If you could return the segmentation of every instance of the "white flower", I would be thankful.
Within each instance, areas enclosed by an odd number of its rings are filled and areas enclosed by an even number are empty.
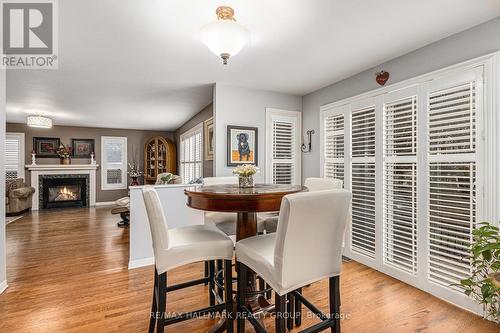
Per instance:
[[[233,174],[237,174],[241,176],[249,176],[254,174],[258,172],[260,170],[255,165],[249,164],[244,164],[246,165],[241,165],[237,167],[233,170]]]

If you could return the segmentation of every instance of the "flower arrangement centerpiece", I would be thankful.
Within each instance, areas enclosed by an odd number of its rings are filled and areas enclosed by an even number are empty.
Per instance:
[[[254,187],[253,175],[257,173],[260,170],[255,165],[247,164],[243,165],[241,165],[237,167],[233,170],[233,174],[237,174],[239,178],[239,187],[244,188]]]
[[[143,172],[139,170],[139,168],[136,162],[134,160],[132,163],[128,163],[129,168],[128,175],[131,177],[132,181],[130,185],[131,186],[136,186],[140,185],[137,179],[143,175]]]
[[[73,149],[73,148],[68,145],[61,144],[55,151],[60,158],[60,163],[63,164],[71,164],[71,157]]]

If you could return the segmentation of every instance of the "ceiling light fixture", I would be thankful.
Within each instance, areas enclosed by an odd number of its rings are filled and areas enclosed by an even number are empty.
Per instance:
[[[31,115],[27,117],[27,124],[29,127],[44,128],[52,128],[52,119],[44,116],[38,115]]]
[[[208,24],[203,27],[200,32],[201,41],[216,55],[221,57],[224,65],[227,65],[229,58],[234,56],[250,41],[250,35],[247,29],[235,21],[234,16],[234,10],[228,6],[221,6],[216,9],[217,21]]]

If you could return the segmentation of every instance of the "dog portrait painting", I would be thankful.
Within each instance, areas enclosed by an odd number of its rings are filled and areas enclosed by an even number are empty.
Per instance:
[[[227,149],[228,153],[227,160],[227,166],[235,166],[243,164],[252,164],[257,165],[258,133],[258,128],[253,127],[231,126],[227,126]]]

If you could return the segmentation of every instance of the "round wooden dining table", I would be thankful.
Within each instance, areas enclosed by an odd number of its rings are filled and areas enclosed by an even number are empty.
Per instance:
[[[250,188],[241,188],[237,185],[228,184],[226,185],[216,185],[195,187],[186,189],[185,193],[187,197],[187,205],[192,208],[205,211],[224,212],[230,212],[237,213],[236,228],[236,241],[257,235],[257,213],[262,212],[276,212],[280,210],[282,198],[286,195],[307,190],[305,186],[295,185],[258,184]],[[259,304],[255,298],[248,297],[248,302],[251,309],[255,311]],[[255,287],[255,274],[250,273],[248,277],[250,282],[249,289],[254,291]],[[211,332],[220,332],[224,330],[225,325],[222,320],[214,328]]]

